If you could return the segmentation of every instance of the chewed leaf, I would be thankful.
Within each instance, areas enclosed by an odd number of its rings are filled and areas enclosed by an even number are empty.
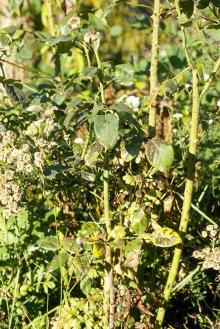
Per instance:
[[[135,269],[138,266],[139,262],[140,251],[138,250],[134,250],[129,252],[123,265],[126,267]]]
[[[165,227],[161,227],[161,228],[153,232],[149,237],[151,241],[155,246],[164,247],[171,247],[176,245],[182,243],[181,236],[180,238],[179,234],[172,229]]]
[[[174,158],[174,152],[172,146],[166,143],[165,141],[157,139],[151,139],[147,144],[147,149],[146,151],[148,160],[153,167],[158,170],[166,174],[169,170],[173,162]]]

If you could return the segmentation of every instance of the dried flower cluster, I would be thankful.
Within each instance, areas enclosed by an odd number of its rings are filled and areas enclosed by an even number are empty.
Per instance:
[[[205,230],[203,230],[201,234],[203,238],[208,238],[206,237],[213,239],[220,239],[220,231],[218,227],[218,225],[214,224],[209,224],[211,225],[207,225]]]
[[[37,172],[43,168],[45,162],[44,157],[45,147],[49,149],[54,146],[54,142],[48,141],[44,138],[49,138],[51,133],[59,125],[54,120],[55,117],[54,112],[54,108],[50,108],[44,112],[40,119],[30,124],[22,137],[28,136],[32,138],[37,149],[34,149],[22,140],[18,134],[10,130],[6,130],[4,126],[1,127],[0,138],[0,162],[1,166],[0,177],[0,205],[3,209],[2,215],[4,218],[8,218],[12,215],[18,212],[20,206],[21,196],[21,191],[19,183],[23,176],[29,176]]]
[[[6,170],[4,174],[0,176],[0,203],[2,207],[3,205],[3,211],[2,216],[7,219],[8,218],[19,210],[19,203],[21,199],[21,194],[19,186],[13,181],[12,181],[14,177],[15,173],[14,171],[10,170]]]
[[[206,247],[201,250],[197,250],[193,252],[193,257],[197,258],[198,259],[203,259],[203,268],[206,269],[212,268],[213,269],[219,271],[220,269],[220,247],[216,247],[212,248],[208,247]]]
[[[24,132],[24,134],[30,137],[34,140],[36,146],[42,149],[44,149],[44,151],[49,150],[58,144],[54,141],[51,141],[51,134],[55,132],[60,128],[59,124],[55,121],[55,111],[58,109],[54,106],[42,112],[41,118],[31,123]]]
[[[28,135],[33,136],[40,135],[44,135],[48,138],[53,131],[59,126],[58,123],[55,122],[54,117],[55,119],[55,115],[54,111],[56,110],[56,107],[52,107],[43,112],[41,118],[37,120],[32,122],[28,127],[25,133]]]
[[[44,162],[44,160],[40,152],[34,152],[33,157],[28,144],[24,144],[20,147],[22,148],[17,148],[13,145],[13,141],[7,137],[12,136],[13,132],[9,131],[6,131],[3,135],[2,139],[2,143],[0,143],[0,162],[4,163],[4,165],[18,172],[25,174],[29,174],[33,172],[34,170],[34,166],[38,167],[38,168],[43,166]]]

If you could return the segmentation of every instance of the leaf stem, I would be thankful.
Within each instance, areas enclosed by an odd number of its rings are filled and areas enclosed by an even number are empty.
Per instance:
[[[103,83],[100,81],[99,80],[100,87],[101,99],[103,104],[105,104],[105,96]],[[98,66],[99,69],[102,69],[102,66],[98,51],[95,47],[94,50],[94,51]]]
[[[159,36],[159,31],[160,9],[160,0],[154,0],[154,11],[152,16],[153,22],[152,42],[151,43],[151,56],[150,77],[150,93],[149,114],[149,133],[150,137],[154,137],[156,130],[156,98],[157,90],[156,92],[157,82],[157,78],[158,56],[158,50],[159,46],[158,42]]]
[[[208,91],[209,88],[213,79],[213,78],[219,69],[220,67],[220,56],[214,66],[213,70],[210,76],[210,77],[204,86],[200,95],[200,100],[202,100],[202,99],[207,91]]]
[[[189,219],[192,197],[194,181],[194,175],[196,155],[198,137],[197,136],[198,126],[199,120],[200,98],[198,84],[197,68],[193,68],[192,73],[193,98],[192,107],[192,112],[190,132],[189,153],[188,163],[187,168],[187,174],[185,186],[183,205],[180,223],[179,228],[179,232],[182,237],[183,243],[179,246],[175,248],[172,262],[171,266],[165,287],[163,293],[163,299],[162,304],[158,311],[156,321],[156,329],[157,329],[162,327],[166,311],[170,298],[173,286],[177,275],[183,248],[185,234],[187,230]]]
[[[13,318],[14,314],[15,305],[17,297],[19,286],[18,288],[19,283],[20,271],[20,262],[19,265],[16,275],[15,280],[15,284],[13,293],[13,297],[11,309],[10,311],[11,311],[9,319],[9,323],[8,328],[11,329],[12,327]]]
[[[85,42],[83,42],[82,45],[86,56],[87,62],[88,67],[92,67],[91,66],[89,55],[89,52]]]

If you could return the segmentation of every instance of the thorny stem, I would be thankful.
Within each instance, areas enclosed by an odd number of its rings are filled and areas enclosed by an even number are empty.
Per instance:
[[[104,317],[104,325],[110,329],[114,329],[114,312],[115,314],[114,301],[115,297],[114,292],[114,286],[113,271],[111,267],[112,259],[111,248],[108,244],[106,247],[106,260],[107,266],[110,266],[110,270],[106,269],[105,271],[104,284],[104,299],[103,303]],[[103,187],[104,191],[104,213],[107,236],[109,238],[111,231],[110,205],[109,204],[109,153],[107,150],[105,154],[103,177],[104,183]],[[100,80],[100,91],[102,103],[105,104],[105,96],[103,83]],[[94,51],[98,66],[100,70],[102,67],[99,55],[98,50],[94,48]]]
[[[81,157],[82,157],[83,160],[85,160],[85,157],[89,143],[91,136],[91,128],[89,128],[89,132],[87,137],[86,140],[82,153]],[[87,62],[88,67],[92,66],[91,65],[89,56],[89,52],[87,47],[85,43],[84,41],[82,44],[86,56]]]
[[[53,18],[52,11],[52,7],[51,0],[45,0],[45,4],[47,12],[48,24],[49,33],[53,36],[55,35],[55,30]]]
[[[197,143],[198,139],[197,135],[199,119],[200,99],[199,91],[198,86],[198,82],[197,69],[193,67],[192,74],[193,97],[192,108],[192,114],[190,131],[189,154],[187,169],[187,174],[185,186],[183,205],[180,223],[179,228],[179,232],[182,237],[182,244],[175,248],[174,254],[171,266],[163,294],[163,299],[162,304],[158,311],[156,321],[156,329],[162,327],[166,311],[178,270],[182,253],[184,241],[184,237],[188,227],[190,211],[192,198],[194,179],[195,160],[197,147]]]
[[[157,77],[158,55],[158,50],[159,46],[158,42],[159,36],[159,31],[160,9],[160,0],[154,0],[154,11],[152,16],[153,22],[152,42],[151,43],[151,56],[150,77],[150,93],[149,114],[149,133],[150,137],[154,137],[156,129],[156,99],[157,89],[156,91],[157,83]]]
[[[55,31],[55,27],[52,10],[52,0],[45,0],[46,9],[47,11],[48,27],[49,33],[54,37],[56,33]],[[58,76],[61,70],[60,63],[60,59],[58,51],[58,48],[56,47],[53,53],[54,54],[55,64],[55,76]]]
[[[189,220],[190,211],[192,199],[193,188],[194,182],[194,178],[195,162],[197,146],[197,135],[199,119],[200,99],[198,84],[198,80],[197,71],[196,67],[194,67],[190,58],[186,43],[186,39],[185,30],[181,24],[181,34],[183,46],[188,65],[192,70],[192,85],[193,89],[192,110],[192,114],[190,132],[189,151],[189,155],[187,169],[187,173],[184,194],[183,204],[180,223],[179,228],[179,232],[182,237],[182,244],[175,248],[173,258],[169,272],[167,280],[163,293],[163,299],[160,307],[157,314],[155,328],[157,329],[162,328],[166,311],[171,295],[174,283],[177,275],[181,257],[184,243],[184,238],[187,231]],[[175,4],[177,12],[179,22],[181,23],[181,13],[180,9],[179,0],[175,0]]]

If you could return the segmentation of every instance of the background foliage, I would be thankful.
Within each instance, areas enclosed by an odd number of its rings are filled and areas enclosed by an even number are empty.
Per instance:
[[[182,22],[177,21],[174,2],[162,1],[161,6],[157,98],[157,136],[160,140],[148,141],[149,78],[153,1],[111,1],[93,0],[63,1],[12,0],[3,2],[0,14],[0,84],[0,172],[0,235],[0,283],[0,328],[104,328],[103,281],[109,265],[105,258],[109,245],[113,251],[112,266],[114,273],[115,305],[115,328],[152,328],[172,256],[172,247],[181,241],[177,231],[183,198],[192,96],[191,76],[180,38],[180,22],[187,30],[187,47],[199,70],[201,89],[212,74],[213,66],[219,56],[220,28],[219,12],[220,6],[218,0],[181,0]],[[220,86],[219,73],[214,76],[209,89],[202,102],[198,136],[199,146],[195,177],[195,188],[189,230],[186,239],[182,263],[165,320],[165,328],[219,328],[219,274],[220,264],[219,237],[219,188]],[[103,170],[108,166],[110,171],[109,181],[111,230],[107,233],[103,211]]]

